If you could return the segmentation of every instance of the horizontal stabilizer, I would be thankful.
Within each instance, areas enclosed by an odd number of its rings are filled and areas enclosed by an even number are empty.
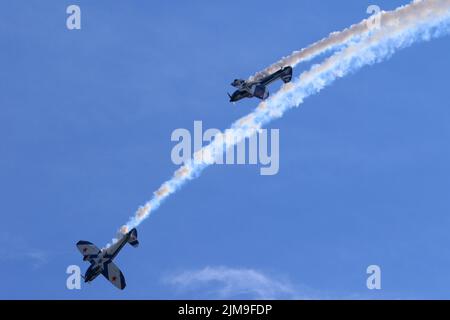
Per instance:
[[[292,67],[289,66],[283,69],[283,74],[281,78],[284,83],[289,83],[292,79],[292,75],[293,71]]]

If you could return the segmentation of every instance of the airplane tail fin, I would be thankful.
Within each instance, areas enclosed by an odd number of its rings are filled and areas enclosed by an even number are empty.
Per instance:
[[[281,78],[284,83],[289,83],[292,79],[293,70],[291,66],[287,66],[284,70],[283,69],[284,73]]]
[[[137,232],[136,228],[133,228],[130,232],[130,237],[129,235],[128,243],[134,247],[138,247],[139,243],[137,239]]]

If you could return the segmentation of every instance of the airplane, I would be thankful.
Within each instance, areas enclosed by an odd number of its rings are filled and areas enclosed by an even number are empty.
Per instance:
[[[86,284],[92,281],[100,274],[101,274],[114,285],[118,288],[122,290],[124,289],[126,285],[124,276],[118,267],[112,261],[124,246],[127,242],[134,247],[138,247],[139,243],[137,239],[137,231],[134,227],[133,229],[108,248],[100,249],[90,242],[88,241],[81,240],[77,242],[76,246],[83,256],[83,261],[89,261],[91,264],[86,271],[83,277]]]
[[[292,78],[292,74],[293,70],[291,66],[288,66],[281,69],[276,72],[261,79],[256,81],[247,81],[240,79],[236,79],[230,84],[234,87],[239,88],[232,95],[228,94],[230,98],[230,102],[235,102],[240,100],[244,98],[249,98],[256,97],[262,100],[269,98],[269,93],[266,86],[279,79],[286,83],[290,82]]]

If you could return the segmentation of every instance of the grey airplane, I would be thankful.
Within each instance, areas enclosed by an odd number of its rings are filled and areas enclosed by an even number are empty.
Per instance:
[[[124,246],[127,242],[134,247],[138,247],[139,243],[137,239],[137,231],[134,227],[131,231],[124,235],[119,240],[109,247],[104,249],[98,249],[95,245],[90,242],[81,240],[76,245],[80,252],[82,253],[84,261],[89,261],[91,265],[88,268],[83,278],[86,283],[93,281],[99,274],[101,274],[114,285],[121,290],[125,288],[126,284],[125,279],[121,271],[112,261]]]
[[[261,79],[254,81],[247,81],[240,79],[236,79],[230,84],[238,89],[231,95],[227,94],[230,98],[230,102],[235,102],[240,100],[244,98],[249,98],[256,97],[262,100],[266,100],[269,96],[269,92],[267,88],[268,85],[277,80],[280,79],[285,83],[291,82],[292,76],[292,67],[288,66],[281,69],[276,72]]]

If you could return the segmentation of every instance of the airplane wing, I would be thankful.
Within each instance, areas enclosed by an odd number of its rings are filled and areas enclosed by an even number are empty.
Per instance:
[[[83,256],[85,260],[90,260],[97,257],[100,252],[100,249],[90,242],[88,241],[80,240],[76,245],[79,251],[80,251]]]
[[[104,263],[104,267],[102,272],[103,276],[107,279],[114,285],[118,288],[122,290],[125,288],[126,284],[125,279],[122,273],[118,267],[111,261],[107,261],[109,262]]]
[[[293,70],[292,67],[288,66],[284,68],[272,74],[267,76],[260,80],[260,83],[265,86],[266,86],[279,79],[280,79],[285,83],[291,82]]]

